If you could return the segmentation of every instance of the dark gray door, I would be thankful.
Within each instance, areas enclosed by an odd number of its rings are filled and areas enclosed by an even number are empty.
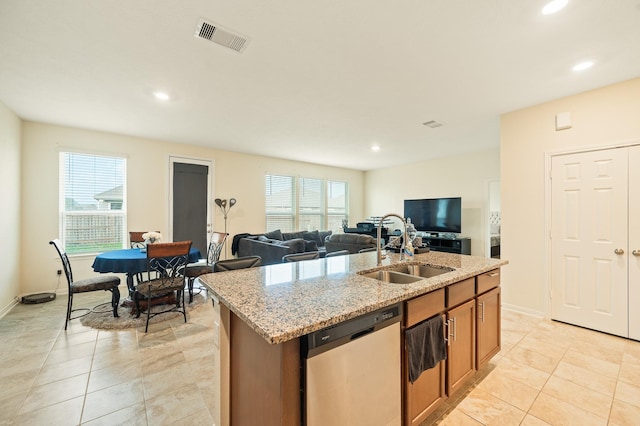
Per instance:
[[[209,167],[204,165],[181,163],[175,162],[173,166],[173,241],[192,240],[192,247],[199,249],[203,257],[206,256],[207,240],[207,223],[208,179]]]

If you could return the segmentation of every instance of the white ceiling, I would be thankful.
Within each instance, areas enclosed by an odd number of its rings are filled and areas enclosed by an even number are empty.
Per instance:
[[[564,10],[548,17],[539,13],[547,0],[403,0],[399,1],[217,0],[0,0],[0,100],[23,119],[364,170],[488,149],[499,145],[499,114],[640,76],[640,0],[571,0]],[[193,36],[200,17],[250,38],[242,54]],[[570,71],[574,64],[585,59],[595,60],[595,67],[581,73]],[[157,102],[151,94],[162,89],[174,96],[168,103]],[[435,130],[421,125],[432,119],[446,124]],[[382,148],[376,154],[369,149],[376,143]]]

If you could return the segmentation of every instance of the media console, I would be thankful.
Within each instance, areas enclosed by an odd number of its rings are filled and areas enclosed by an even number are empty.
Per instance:
[[[458,254],[471,255],[471,238],[450,238],[431,236],[424,236],[422,239],[423,245],[429,246],[430,250],[446,252]]]

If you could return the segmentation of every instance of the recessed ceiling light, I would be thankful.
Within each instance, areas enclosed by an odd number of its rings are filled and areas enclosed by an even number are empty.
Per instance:
[[[380,151],[380,147],[377,145],[373,145],[371,148],[371,149],[373,152],[377,152]]]
[[[170,99],[170,97],[167,93],[158,91],[157,91],[153,93],[154,97],[159,100],[166,101]]]
[[[552,0],[552,1],[546,4],[542,10],[542,14],[546,15],[553,14],[559,11],[564,8],[567,4],[569,0]]]
[[[592,61],[585,61],[575,65],[572,69],[574,71],[582,71],[592,67],[594,64],[594,62]]]

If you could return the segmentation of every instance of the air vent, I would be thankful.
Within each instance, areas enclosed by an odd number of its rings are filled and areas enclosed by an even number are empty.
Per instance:
[[[233,50],[241,54],[248,42],[248,38],[221,27],[218,25],[201,19],[196,27],[195,36],[215,43]]]
[[[438,122],[434,120],[430,120],[432,121],[429,121],[422,123],[423,125],[431,128],[435,128],[443,126],[443,123]]]

